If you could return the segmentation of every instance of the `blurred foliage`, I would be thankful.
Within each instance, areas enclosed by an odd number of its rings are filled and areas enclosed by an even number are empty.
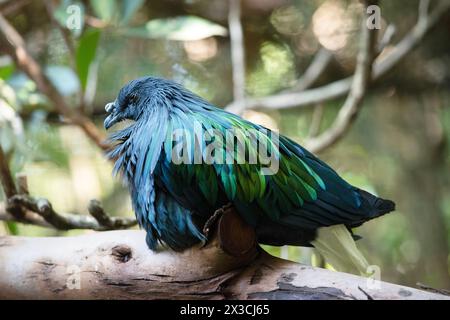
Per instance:
[[[259,52],[260,60],[252,74],[250,75],[248,80],[249,84],[246,89],[249,95],[259,97],[268,95],[287,87],[295,80],[295,72],[293,55],[289,48],[289,47],[271,42],[267,42],[262,44]]]
[[[89,68],[96,55],[97,48],[101,34],[100,30],[94,29],[86,30],[80,39],[78,46],[76,50],[76,68],[81,84],[82,88],[85,89],[87,84],[88,78]]]
[[[56,21],[63,27],[66,27],[69,20],[69,17],[74,11],[69,8],[74,5],[77,6],[71,8],[79,9],[80,13],[80,28],[73,28],[69,29],[75,37],[80,35],[84,25],[84,18],[85,8],[83,3],[79,1],[64,0],[60,2],[59,6],[55,8],[53,16]]]
[[[155,19],[148,21],[144,26],[133,28],[129,28],[123,33],[128,36],[134,36],[152,39],[163,38],[163,39],[183,41],[193,41],[215,36],[227,36],[227,29],[219,25],[198,17],[192,16],[180,16],[180,17],[161,19]]]
[[[321,157],[351,183],[397,202],[397,212],[368,223],[354,231],[363,236],[359,246],[372,263],[380,266],[382,279],[408,285],[422,282],[433,286],[449,288],[450,204],[449,180],[450,154],[445,144],[450,137],[450,72],[448,68],[450,60],[448,36],[449,20],[445,20],[396,68],[372,87],[361,114],[351,131],[339,144],[323,153]],[[55,7],[54,17],[60,27],[69,30],[75,45],[74,60],[59,29],[49,18],[41,1],[32,1],[7,17],[26,39],[28,48],[44,67],[46,73],[57,88],[75,108],[79,100],[79,90],[85,91],[85,99],[90,93],[93,103],[85,112],[100,126],[104,116],[103,106],[114,99],[120,87],[129,80],[148,74],[174,79],[217,105],[224,106],[232,100],[232,89],[226,1],[216,0],[127,1],[93,0],[78,1],[60,0]],[[37,92],[35,84],[16,68],[9,57],[0,55],[0,144],[9,152],[13,171],[28,174],[31,194],[49,198],[57,210],[84,213],[89,199],[98,197],[112,215],[132,215],[127,192],[120,182],[110,176],[111,166],[79,129],[63,123],[45,97]],[[243,4],[243,21],[246,55],[246,94],[261,97],[290,87],[302,74],[321,45],[332,51],[335,56],[326,73],[319,78],[317,86],[348,76],[353,72],[357,39],[357,1],[337,0],[323,0],[267,1],[245,0]],[[313,114],[313,107],[279,111],[252,111],[245,114],[248,119],[273,127],[301,143],[307,137]],[[418,1],[382,1],[383,29],[393,22],[398,30],[393,42],[398,41],[416,21]],[[309,264],[323,265],[312,249],[306,248],[263,246],[272,254]],[[74,234],[82,231],[62,232],[8,222],[6,229],[9,233],[32,236]],[[325,110],[320,129],[324,130],[331,124],[343,102],[343,98],[323,103]],[[433,145],[432,136],[436,130],[436,123],[430,125],[430,105],[434,108],[444,132],[442,145]],[[69,22],[78,9],[81,14],[78,28],[71,28]]]

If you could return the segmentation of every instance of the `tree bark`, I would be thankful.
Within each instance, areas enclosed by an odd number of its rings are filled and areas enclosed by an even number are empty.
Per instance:
[[[197,247],[178,253],[166,249],[155,252],[150,251],[146,246],[144,231],[109,231],[99,232],[73,237],[34,238],[6,236],[0,238],[0,299],[7,299],[364,299],[447,299],[447,296],[382,282],[379,283],[379,288],[370,288],[366,278],[299,264],[270,256],[257,246],[244,252],[238,257],[226,253],[216,235],[205,247]]]

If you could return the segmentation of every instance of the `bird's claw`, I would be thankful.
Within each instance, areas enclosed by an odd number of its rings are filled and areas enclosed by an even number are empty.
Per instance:
[[[202,248],[206,246],[209,242],[212,231],[219,219],[223,214],[225,211],[232,207],[232,203],[228,203],[215,211],[213,215],[211,215],[205,223],[202,231],[206,239],[203,244]]]

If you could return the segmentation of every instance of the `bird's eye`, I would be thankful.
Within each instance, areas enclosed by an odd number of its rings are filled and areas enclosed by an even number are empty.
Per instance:
[[[134,104],[136,103],[138,99],[137,95],[133,94],[131,94],[128,98],[128,104]]]

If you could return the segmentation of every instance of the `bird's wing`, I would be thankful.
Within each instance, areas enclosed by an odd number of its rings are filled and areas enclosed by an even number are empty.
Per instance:
[[[293,141],[281,135],[279,137],[279,149],[274,144],[269,130],[247,121],[235,115],[214,107],[203,101],[190,97],[172,101],[177,107],[173,109],[169,120],[170,132],[180,129],[192,134],[183,140],[188,152],[183,155],[189,164],[175,164],[169,160],[175,144],[166,136],[164,158],[160,163],[158,175],[161,183],[175,199],[187,207],[200,211],[202,207],[217,207],[224,195],[228,201],[233,202],[247,221],[255,225],[262,214],[274,221],[285,225],[312,228],[342,223],[349,224],[363,220],[366,214],[361,206],[361,197],[357,189],[340,178],[334,170]],[[212,165],[205,163],[205,152],[202,156],[204,161],[195,165],[195,144],[204,143],[204,139],[196,139],[194,122],[200,123],[204,130],[218,130],[225,138],[227,129],[238,128],[244,130],[255,129],[260,140],[272,146],[272,151],[279,163],[279,171],[273,175],[261,174],[262,164],[214,163]],[[244,139],[246,155],[258,152],[249,139]],[[220,150],[226,155],[226,141]]]

